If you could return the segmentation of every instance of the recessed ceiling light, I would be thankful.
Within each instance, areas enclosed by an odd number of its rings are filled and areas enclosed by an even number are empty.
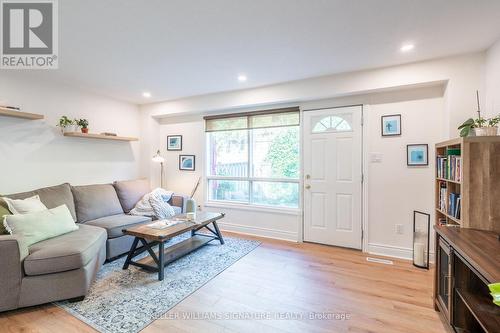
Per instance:
[[[151,97],[151,93],[149,92],[144,92],[143,91],[142,96],[146,98],[150,98]]]
[[[413,44],[406,44],[402,46],[400,50],[403,52],[408,52],[414,49],[415,45]]]
[[[238,81],[241,82],[243,82],[247,81],[247,76],[243,74],[240,74],[238,77]]]

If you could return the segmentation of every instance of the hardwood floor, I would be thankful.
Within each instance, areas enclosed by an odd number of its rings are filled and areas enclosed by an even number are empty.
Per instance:
[[[302,244],[231,234],[233,236],[258,239],[262,245],[210,281],[141,332],[147,333],[166,332],[250,332],[254,333],[273,332],[420,332],[424,333],[446,332],[432,305],[432,271],[419,270],[406,261],[394,260],[394,265],[366,262],[367,255],[357,251],[306,243]],[[92,328],[52,304],[0,314],[0,332],[95,332]],[[346,314],[348,319],[309,319],[308,315],[314,314],[327,316],[333,314]],[[248,316],[246,320],[239,318],[222,319],[217,316],[230,315]],[[264,320],[253,320],[259,314]],[[294,320],[283,320],[287,317],[295,316]],[[185,317],[190,315],[198,315],[195,319]],[[265,316],[282,316],[269,319]]]

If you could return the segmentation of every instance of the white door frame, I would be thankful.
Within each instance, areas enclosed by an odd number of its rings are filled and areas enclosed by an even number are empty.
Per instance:
[[[300,237],[300,241],[304,243],[304,225],[305,221],[304,210],[304,194],[303,171],[304,166],[303,153],[305,147],[304,134],[305,129],[303,125],[304,113],[310,111],[315,111],[340,108],[360,106],[361,108],[362,129],[361,136],[361,146],[362,180],[363,178],[361,189],[361,224],[362,240],[361,244],[362,246],[361,251],[366,252],[368,245],[368,181],[367,152],[368,150],[366,137],[368,136],[368,126],[365,125],[368,123],[368,116],[369,112],[364,112],[369,110],[369,105],[361,104],[354,104],[350,105],[337,106],[306,109],[301,109],[301,179],[300,183],[301,189],[301,194],[300,192],[302,210],[301,227],[299,231]]]

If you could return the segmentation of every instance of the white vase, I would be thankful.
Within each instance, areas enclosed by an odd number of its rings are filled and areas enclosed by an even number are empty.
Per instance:
[[[62,128],[63,133],[76,132],[80,131],[79,130],[79,129],[78,125],[69,125],[67,126]]]
[[[474,134],[476,134],[473,136],[485,136],[489,135],[487,133],[487,128],[485,127],[481,127],[477,128],[472,129],[474,130]]]

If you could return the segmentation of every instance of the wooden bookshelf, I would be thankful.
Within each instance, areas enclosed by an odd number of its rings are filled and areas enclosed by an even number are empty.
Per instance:
[[[138,141],[138,138],[133,137],[113,136],[106,135],[100,134],[85,133],[77,132],[66,132],[65,131],[64,136],[69,137],[75,137],[89,139],[114,140],[112,141]]]
[[[500,205],[498,201],[500,197],[500,135],[491,137],[476,137],[458,138],[442,142],[436,144],[436,161],[438,161],[438,157],[445,157],[450,160],[449,152],[460,151],[460,155],[452,155],[461,159],[461,170],[459,179],[451,179],[442,175],[438,178],[438,163],[436,162],[436,172],[435,183],[436,225],[440,219],[446,219],[447,224],[458,225],[465,228],[472,228],[500,233]],[[450,206],[449,193],[460,195],[460,218],[457,218],[447,210],[440,209],[440,192],[441,184],[446,185],[446,209]]]
[[[24,119],[31,120],[37,120],[44,119],[44,115],[38,114],[23,112],[12,109],[1,107],[0,108],[0,116],[11,117]]]

